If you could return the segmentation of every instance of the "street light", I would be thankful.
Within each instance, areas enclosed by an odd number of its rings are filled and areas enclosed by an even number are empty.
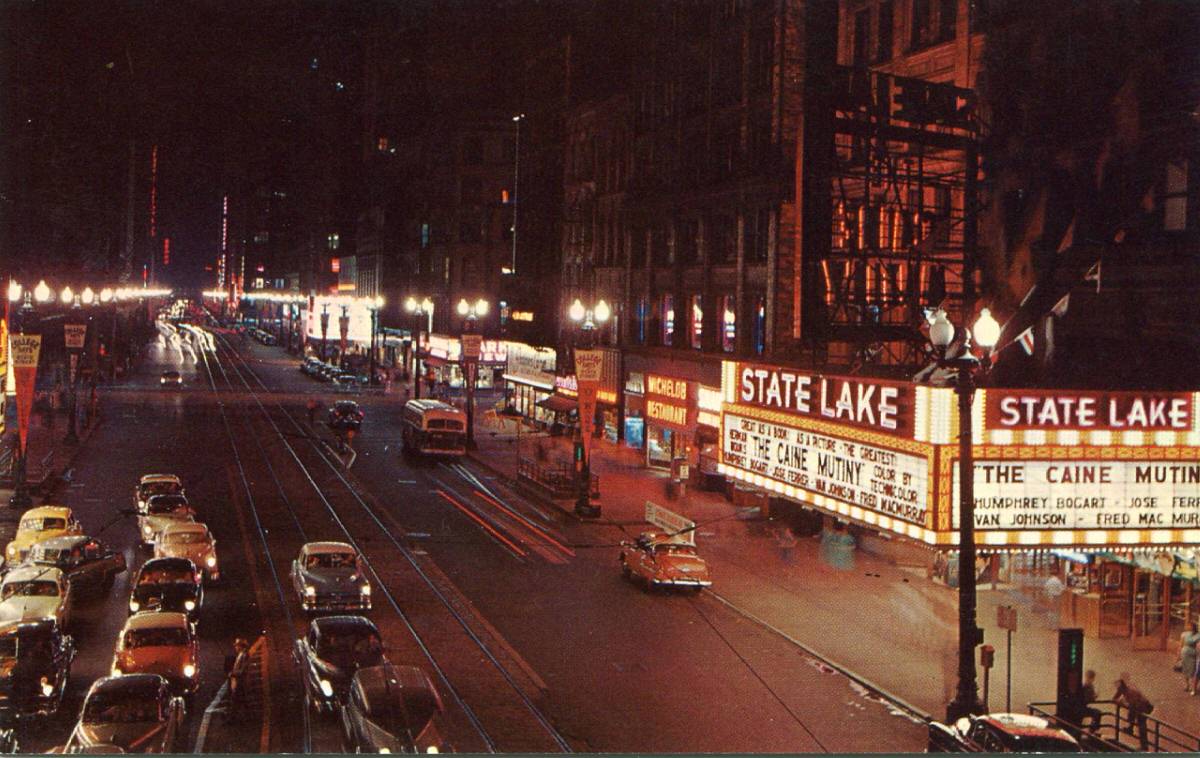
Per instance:
[[[568,309],[568,317],[579,326],[579,330],[575,336],[574,350],[589,349],[595,347],[597,325],[607,322],[611,315],[611,309],[603,299],[598,300],[593,307],[586,307],[580,299],[576,298]],[[580,461],[579,472],[578,493],[575,508],[576,514],[582,517],[597,517],[601,515],[601,508],[590,501],[590,462],[584,440],[583,415],[585,409],[580,407],[580,422],[575,441],[575,460]],[[580,398],[583,393],[580,386]],[[589,410],[594,413],[594,408]]]
[[[457,305],[457,311],[464,319],[462,326],[462,337],[460,341],[460,358],[462,365],[466,398],[467,428],[467,445],[474,447],[474,391],[477,375],[479,340],[473,338],[469,349],[466,335],[472,335],[476,332],[477,320],[487,314],[489,303],[482,298],[471,304],[463,297]]]
[[[88,286],[83,290],[81,298],[84,305],[92,305],[95,299],[95,292]]]
[[[43,280],[40,280],[34,291],[34,298],[39,303],[46,303],[52,298],[53,293]]]
[[[518,210],[519,168],[520,138],[520,125],[526,114],[521,113],[511,118],[515,126],[514,165],[514,177],[512,203],[513,207],[511,233],[511,262],[506,273],[515,275],[517,264],[517,232]]]
[[[100,295],[100,302],[106,304],[113,300],[114,294],[112,288],[106,287],[101,290]]]
[[[71,305],[74,298],[74,293],[69,285],[64,287],[60,294],[62,304],[67,305]]]
[[[405,300],[405,311],[418,318],[418,327],[416,332],[415,349],[413,358],[414,376],[414,389],[413,398],[420,399],[421,366],[420,359],[421,336],[420,318],[425,317],[427,321],[427,333],[431,334],[434,308],[434,304],[430,298],[426,297],[419,301],[415,297],[411,296]]]
[[[9,302],[16,302],[20,301],[22,293],[22,288],[20,284],[14,280],[10,280],[7,293]]]
[[[963,335],[961,355],[947,357],[947,351],[953,341],[956,329],[940,308],[930,320],[929,333],[939,368],[954,370],[954,387],[958,401],[959,433],[959,646],[958,679],[955,697],[947,706],[947,722],[953,723],[962,717],[983,712],[983,705],[979,702],[974,655],[975,647],[983,642],[983,635],[976,623],[977,594],[976,590],[973,476],[972,406],[977,374],[985,374],[990,365],[990,353],[1000,335],[1000,326],[985,307],[974,325],[974,340],[984,351],[984,361],[980,361],[971,352],[972,333],[968,331]]]

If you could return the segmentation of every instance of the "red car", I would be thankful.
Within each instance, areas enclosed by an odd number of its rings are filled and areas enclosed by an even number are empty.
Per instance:
[[[647,588],[662,587],[688,587],[698,591],[711,584],[711,574],[707,563],[697,554],[695,546],[658,533],[646,532],[632,542],[623,542],[619,559],[623,576],[628,579],[636,579],[645,583]]]

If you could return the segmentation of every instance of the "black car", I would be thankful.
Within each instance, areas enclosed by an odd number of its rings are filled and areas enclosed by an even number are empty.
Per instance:
[[[1080,745],[1070,734],[1054,726],[1046,719],[1031,715],[1011,713],[1000,713],[962,717],[952,724],[932,722],[928,725],[929,742],[927,752],[1029,753],[1033,752],[1072,753],[1081,751]]]
[[[191,560],[186,558],[165,557],[148,560],[142,566],[134,580],[129,603],[130,614],[146,611],[161,611],[185,613],[194,620],[203,602],[203,588],[202,573]]]
[[[348,697],[341,711],[344,750],[353,753],[414,753],[447,752],[442,721],[444,706],[436,689],[423,669],[412,666],[401,666],[388,664],[360,669],[354,676]]]
[[[62,632],[53,618],[34,621],[10,623],[0,627],[0,718],[6,721],[37,716],[55,715],[62,703],[76,651],[72,638]]]
[[[111,588],[116,575],[125,572],[127,567],[124,554],[112,550],[99,540],[85,536],[74,535],[53,538],[35,543],[30,550],[25,562],[39,566],[55,567],[61,570],[74,588],[98,586],[105,589]]]
[[[338,401],[329,409],[327,422],[329,427],[333,429],[351,429],[357,431],[360,427],[365,415],[356,402],[352,401]]]
[[[307,704],[317,713],[332,712],[337,705],[345,701],[353,676],[359,669],[379,665],[385,662],[381,637],[374,623],[362,616],[341,615],[318,618],[312,621],[307,634],[296,642],[294,652],[303,674]]]
[[[151,674],[131,674],[100,679],[93,683],[85,698],[79,720],[64,752],[81,752],[100,747],[109,752],[166,753],[175,752],[185,714],[184,698],[172,695],[167,682],[163,677]]]

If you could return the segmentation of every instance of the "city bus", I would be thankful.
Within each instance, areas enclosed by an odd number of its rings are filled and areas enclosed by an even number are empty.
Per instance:
[[[466,417],[465,412],[441,401],[428,399],[414,399],[408,401],[403,410],[403,453],[437,456],[461,456],[466,454]]]

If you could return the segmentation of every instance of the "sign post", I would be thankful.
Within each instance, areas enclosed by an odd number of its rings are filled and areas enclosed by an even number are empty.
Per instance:
[[[1007,641],[1006,646],[1006,684],[1005,713],[1011,712],[1011,685],[1012,663],[1012,637],[1017,628],[1017,611],[1015,606],[1001,606],[997,608],[998,618],[997,624],[999,628],[1006,630]]]
[[[582,457],[579,461],[578,472],[580,479],[580,493],[576,505],[576,512],[582,516],[599,516],[601,512],[600,506],[591,504],[590,491],[591,485],[590,462],[593,441],[597,391],[603,375],[604,350],[588,348],[575,348],[575,370],[578,392],[578,411],[579,415]]]
[[[68,383],[69,405],[68,431],[64,441],[70,444],[78,443],[78,439],[76,426],[77,406],[76,378],[79,359],[86,342],[87,323],[69,323],[64,323],[64,339],[69,361]]]
[[[482,336],[474,333],[462,333],[461,338],[461,356],[464,379],[466,399],[467,429],[467,443],[469,447],[474,447],[474,392],[477,376],[478,362],[481,354],[482,342]],[[467,326],[473,326],[474,318],[466,321]]]
[[[674,542],[695,546],[696,523],[678,514],[661,507],[650,501],[645,501],[645,520],[649,523],[662,528],[667,536]]]
[[[41,335],[15,334],[10,337],[10,358],[16,391],[18,419],[18,450],[16,479],[14,493],[10,499],[10,506],[17,508],[26,508],[32,503],[25,486],[25,476],[28,436],[38,361],[41,343]]]

